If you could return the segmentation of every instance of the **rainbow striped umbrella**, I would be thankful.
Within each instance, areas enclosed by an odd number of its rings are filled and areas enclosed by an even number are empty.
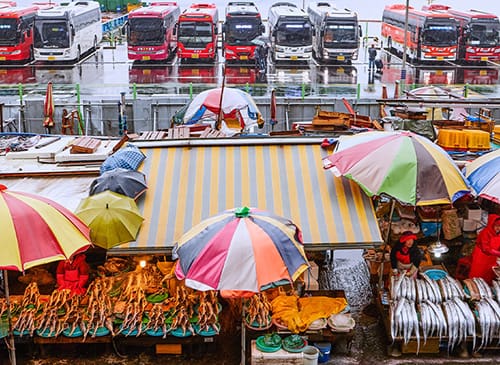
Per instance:
[[[358,183],[363,190],[370,196],[387,195],[407,204],[418,205],[448,204],[471,192],[461,172],[445,150],[426,138],[408,131],[388,132],[366,132],[353,136],[341,137],[333,154],[323,159],[325,169],[332,169],[335,175],[344,176]]]
[[[479,157],[469,164],[465,166],[465,176],[478,196],[492,201],[496,203],[500,204],[500,150],[495,150]]]
[[[176,244],[173,251],[174,258],[178,258],[175,272],[178,279],[186,279],[186,285],[198,290],[216,290],[246,293],[256,293],[280,285],[289,284],[296,280],[309,266],[303,247],[300,229],[288,219],[254,208],[243,207],[229,210],[203,221],[185,233]]]
[[[0,185],[0,232],[2,232],[0,262],[0,269],[23,271],[35,266],[59,260],[67,259],[74,254],[86,250],[91,244],[88,227],[74,214],[62,206],[53,201],[43,197],[23,192],[9,191],[4,185]]]
[[[224,120],[229,119],[235,119],[239,121],[241,129],[248,129],[249,127],[256,126],[262,127],[264,123],[260,112],[252,96],[246,92],[242,90],[234,88],[225,87],[206,90],[195,96],[186,109],[183,119],[184,124],[190,124],[201,123],[205,120],[218,120],[220,113]]]

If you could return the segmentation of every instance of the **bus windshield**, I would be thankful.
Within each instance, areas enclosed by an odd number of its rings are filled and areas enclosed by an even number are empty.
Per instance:
[[[140,45],[162,45],[165,40],[165,33],[162,20],[157,18],[134,18],[129,20],[129,37],[128,41],[129,45],[133,46]]]
[[[260,35],[260,20],[255,17],[250,18],[231,18],[231,20],[228,20],[226,24],[225,39],[229,44],[240,45],[252,45],[251,40],[255,38]]]
[[[470,28],[470,32],[468,38],[469,44],[476,46],[496,46],[499,41],[499,34],[500,26],[497,24],[473,24]]]
[[[324,39],[325,46],[329,46],[332,47],[341,43],[351,43],[357,41],[356,32],[357,34],[355,25],[351,24],[335,24],[331,23],[327,24],[325,28]]]
[[[178,41],[186,47],[192,47],[194,48],[199,47],[203,48],[212,41],[212,24],[207,22],[182,22],[179,24]]]
[[[279,24],[277,31],[276,44],[283,46],[310,46],[312,41],[311,26],[308,22],[304,21],[297,21],[295,22],[288,22]]]
[[[452,46],[457,44],[457,33],[456,28],[450,25],[436,24],[428,24],[424,29],[422,37],[422,42],[424,45],[437,46]]]
[[[9,19],[5,18],[0,20],[0,44],[5,46],[10,45],[15,45],[17,42],[17,23],[16,19]]]
[[[68,27],[66,22],[61,21],[59,22],[42,22],[36,25],[36,28],[34,44],[36,48],[70,48],[69,39],[69,32]]]

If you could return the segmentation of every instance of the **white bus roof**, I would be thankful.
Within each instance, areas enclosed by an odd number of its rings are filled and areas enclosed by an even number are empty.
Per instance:
[[[322,2],[313,3],[309,4],[309,9],[319,14],[323,14],[327,17],[332,17],[339,18],[344,17],[348,18],[357,17],[357,13],[349,9],[339,9],[328,3]]]
[[[100,4],[96,1],[75,1],[77,2],[72,2],[65,5],[60,5],[53,8],[47,9],[42,9],[37,12],[37,16],[64,16],[68,13],[79,13],[87,11],[87,10],[96,8],[100,9]]]

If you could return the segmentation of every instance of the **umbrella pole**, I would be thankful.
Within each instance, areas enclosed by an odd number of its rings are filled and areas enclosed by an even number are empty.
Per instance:
[[[223,76],[221,90],[219,104],[219,111],[215,127],[216,130],[220,130],[222,121],[224,118],[224,114],[222,109],[223,101],[223,97],[225,85],[225,80],[226,74],[225,67],[223,64],[222,68]]]
[[[377,289],[381,290],[383,287],[384,262],[385,260],[385,252],[387,248],[390,235],[391,228],[392,222],[392,218],[395,207],[395,199],[392,199],[392,201],[389,218],[389,222],[388,229],[386,235],[384,239],[384,244],[382,254],[383,252],[382,260],[380,265],[379,282],[379,288]]]
[[[7,309],[8,325],[8,329],[9,343],[8,348],[10,357],[10,361],[12,365],[16,365],[16,361],[15,346],[14,337],[12,329],[12,321],[10,309],[10,298],[8,282],[8,274],[7,270],[3,270],[5,293]]]
[[[241,365],[245,365],[246,361],[246,335],[245,318],[245,314],[243,304],[242,306],[242,313],[241,332]]]

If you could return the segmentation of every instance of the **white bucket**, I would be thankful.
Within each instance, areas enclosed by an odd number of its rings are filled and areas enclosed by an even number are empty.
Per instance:
[[[316,347],[312,346],[305,346],[303,350],[303,364],[306,365],[317,365],[318,363],[319,351]]]

